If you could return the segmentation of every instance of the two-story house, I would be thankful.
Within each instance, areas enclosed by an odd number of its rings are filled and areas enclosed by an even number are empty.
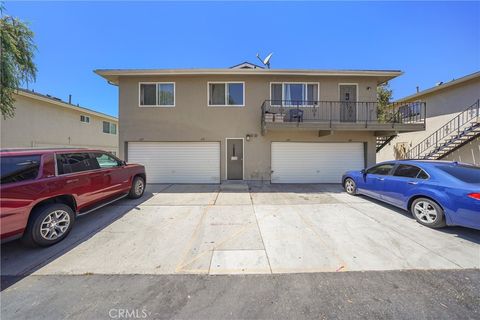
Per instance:
[[[411,101],[424,101],[428,107],[426,113],[426,131],[403,133],[399,134],[381,149],[377,154],[377,161],[407,158],[418,159],[447,160],[464,162],[480,165],[480,72],[476,72],[448,82],[441,82],[434,86],[398,100],[398,102]]]
[[[376,86],[402,74],[395,70],[306,70],[264,69],[252,64],[245,63],[232,68],[218,69],[133,70],[95,70],[97,74],[119,87],[119,153],[125,160],[145,164],[149,183],[218,183],[223,180],[260,180],[275,183],[339,183],[343,172],[350,169],[360,169],[375,163],[377,144],[396,133],[424,130],[423,105],[415,104],[415,113],[397,111],[412,107],[408,105],[392,107],[392,113],[380,118],[377,112]]]
[[[14,96],[15,115],[11,118],[4,118],[0,119],[1,135],[0,148],[41,148],[60,147],[91,148],[100,149],[114,153],[118,153],[118,118],[67,102],[55,97],[23,89],[19,89]]]

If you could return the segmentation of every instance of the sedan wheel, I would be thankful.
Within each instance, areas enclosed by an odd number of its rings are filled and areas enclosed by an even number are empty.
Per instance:
[[[350,178],[348,178],[345,180],[344,187],[345,191],[349,194],[352,195],[356,194],[356,185],[354,180]]]
[[[437,228],[445,226],[444,215],[442,208],[435,202],[429,199],[425,198],[420,198],[415,200],[412,204],[411,209],[412,213],[418,222],[428,227]]]

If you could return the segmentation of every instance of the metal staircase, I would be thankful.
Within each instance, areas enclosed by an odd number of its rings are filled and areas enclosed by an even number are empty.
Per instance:
[[[480,136],[480,100],[477,100],[476,102],[440,128],[431,135],[409,150],[406,156],[410,159],[420,159],[439,160],[471,141]]]
[[[397,135],[392,135],[390,136],[380,136],[376,137],[376,151],[377,153],[387,145],[390,141],[394,139]]]

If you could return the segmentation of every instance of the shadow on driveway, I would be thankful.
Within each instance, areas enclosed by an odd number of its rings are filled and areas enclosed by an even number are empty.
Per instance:
[[[73,249],[85,241],[91,238],[114,222],[122,217],[131,210],[139,209],[138,205],[151,198],[154,194],[147,189],[143,197],[136,199],[123,199],[105,207],[99,209],[87,215],[78,217],[72,230],[68,236],[62,241],[52,246],[43,248],[31,248],[24,245],[18,240],[3,244],[1,247],[1,289],[2,291],[18,281],[31,274],[42,267]]]
[[[435,231],[453,235],[468,241],[478,244],[480,244],[480,230],[473,229],[459,226],[446,226],[446,227],[435,229]],[[395,212],[409,219],[416,220],[410,212],[389,204],[363,195],[356,195],[359,197],[372,203],[374,203],[385,208]],[[480,255],[480,248],[479,250],[479,257]]]

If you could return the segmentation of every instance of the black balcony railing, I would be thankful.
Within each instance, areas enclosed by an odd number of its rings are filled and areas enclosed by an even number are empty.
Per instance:
[[[478,100],[460,113],[422,141],[410,149],[407,154],[407,157],[413,159],[427,159],[441,148],[458,139],[462,139],[462,138],[466,132],[479,125],[480,113],[480,100]]]
[[[369,124],[392,124],[392,128],[397,124],[425,124],[426,106],[425,102],[414,102],[392,103],[386,107],[380,108],[378,102],[325,101],[273,100],[265,100],[262,105],[262,123],[263,127],[268,123],[298,123],[299,125],[303,122],[320,123],[349,123],[364,124],[368,127]]]

